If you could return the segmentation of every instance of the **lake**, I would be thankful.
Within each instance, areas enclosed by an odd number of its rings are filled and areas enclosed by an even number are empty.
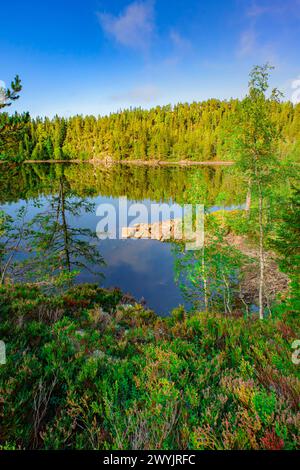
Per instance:
[[[0,165],[0,207],[16,221],[16,228],[20,221],[17,217],[19,209],[25,207],[24,220],[29,221],[34,217],[38,217],[35,227],[40,226],[40,232],[57,229],[46,241],[48,248],[53,242],[53,250],[49,266],[56,262],[59,270],[63,266],[78,273],[75,278],[75,282],[96,282],[105,287],[117,286],[123,291],[132,295],[136,300],[145,302],[147,306],[161,315],[166,315],[176,306],[183,304],[188,308],[192,307],[191,300],[186,298],[183,287],[184,281],[176,276],[176,262],[180,254],[175,243],[144,239],[100,239],[95,236],[97,225],[100,219],[96,212],[99,205],[110,204],[115,210],[118,231],[119,207],[119,197],[127,197],[128,208],[137,203],[143,203],[149,210],[152,203],[170,203],[180,205],[190,203],[204,204],[206,209],[213,211],[225,207],[229,208],[243,202],[244,194],[240,193],[238,182],[231,168],[218,166],[201,167],[151,166],[115,164],[107,165],[45,163],[43,164],[24,164],[20,166],[12,166]],[[20,249],[17,258],[23,259],[32,255]],[[132,222],[133,217],[129,217],[128,222]],[[144,216],[143,222],[149,222]],[[105,263],[99,262],[100,257]]]

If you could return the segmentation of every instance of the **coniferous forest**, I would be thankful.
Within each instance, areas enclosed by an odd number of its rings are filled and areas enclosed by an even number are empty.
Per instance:
[[[83,116],[78,115],[70,118],[61,118],[57,116],[52,119],[44,118],[31,119],[27,114],[13,116],[1,112],[0,121],[1,136],[0,145],[0,155],[2,160],[86,160],[95,159],[103,160],[109,158],[116,160],[152,160],[179,161],[183,160],[202,161],[227,160],[228,141],[233,125],[232,119],[239,105],[238,100],[222,101],[212,99],[205,102],[159,107],[149,110],[137,109],[125,110],[105,117]],[[270,114],[272,121],[282,134],[281,153],[283,158],[289,154],[299,154],[300,126],[300,105],[294,105],[290,102],[279,103],[275,102],[271,104]],[[14,129],[14,134],[18,139],[7,139],[5,132],[8,128]]]

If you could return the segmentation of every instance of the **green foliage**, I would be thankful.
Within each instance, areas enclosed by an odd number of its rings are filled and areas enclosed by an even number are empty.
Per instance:
[[[47,289],[60,289],[69,286],[82,269],[86,269],[101,278],[103,274],[98,270],[105,263],[95,244],[98,236],[91,230],[86,228],[74,227],[69,223],[69,217],[77,217],[83,212],[92,212],[95,205],[71,193],[62,171],[59,181],[58,193],[49,197],[45,208],[32,218],[28,218],[26,206],[22,207],[16,215],[14,219],[3,211],[0,212],[0,285],[8,279],[18,279],[30,281],[37,281]],[[39,208],[39,199],[35,205]]]
[[[0,444],[2,448],[79,449],[292,449],[299,447],[298,407],[300,392],[299,372],[291,360],[291,341],[299,336],[299,324],[287,316],[283,321],[274,319],[263,323],[247,319],[200,313],[188,316],[181,308],[171,317],[163,319],[137,305],[123,305],[121,291],[107,291],[92,285],[77,286],[58,296],[47,296],[32,284],[0,287],[0,336],[7,344],[7,364],[0,367],[0,390],[5,399],[1,402],[0,415],[1,419]]]
[[[7,160],[15,162],[19,162],[30,157],[31,150],[28,139],[28,127],[30,118],[28,113],[8,115],[7,113],[0,113],[0,160]]]
[[[295,187],[294,186],[291,196],[287,202],[282,208],[281,218],[278,217],[277,229],[275,232],[275,236],[272,244],[281,255],[281,266],[284,271],[289,274],[298,277],[299,273],[295,269],[299,269],[300,261],[299,245],[300,231],[300,189]]]
[[[247,258],[230,244],[225,239],[226,231],[216,216],[211,214],[206,216],[205,221],[205,242],[204,246],[201,250],[187,251],[186,252],[183,245],[175,245],[174,249],[175,255],[175,279],[179,283],[185,299],[189,303],[195,308],[203,310],[223,311],[225,313],[232,313],[234,307],[237,307],[237,299],[239,298],[240,284],[242,276],[242,266],[247,263]]]
[[[24,144],[28,139],[26,126],[29,121],[29,114],[25,113],[21,115],[16,113],[11,116],[6,113],[0,113],[0,160],[23,161],[25,153]],[[21,80],[17,74],[15,78],[11,83],[10,88],[0,88],[0,110],[11,105],[13,101],[17,100],[20,97],[18,93],[22,90]]]
[[[18,94],[22,89],[21,81],[19,76],[17,74],[14,79],[11,83],[11,87],[9,88],[0,88],[0,109],[11,105],[13,101],[17,100],[19,98],[19,94]]]
[[[78,115],[67,119],[56,116],[52,119],[32,119],[21,140],[20,151],[20,158],[38,160],[58,160],[62,159],[81,160],[111,158],[115,160],[170,160],[174,161],[187,160],[201,161],[230,159],[236,161],[239,151],[232,151],[231,138],[232,129],[238,130],[239,125],[235,118],[248,106],[250,96],[241,102],[237,100],[223,101],[212,99],[204,102],[157,107],[150,110],[135,109],[125,110],[105,117],[83,116]],[[279,103],[273,100],[268,107],[267,113],[274,125],[274,129],[283,135],[278,147],[282,158],[286,158],[290,151],[296,160],[298,157],[296,150],[299,142],[300,132],[300,104],[294,106],[290,103]],[[11,159],[12,155],[7,155],[7,159]]]
[[[276,251],[279,255],[279,261],[281,270],[289,276],[290,280],[290,293],[286,301],[284,308],[298,316],[300,308],[300,251],[299,247],[300,229],[300,192],[299,188],[293,187],[292,194],[286,203],[280,207],[280,211],[277,215],[275,221],[275,228],[271,237],[270,244]]]
[[[275,413],[276,407],[276,396],[274,392],[268,394],[265,390],[257,393],[253,397],[253,404],[256,411],[258,415],[262,422],[267,425],[272,419],[272,415]]]
[[[273,67],[267,65],[254,67],[250,73],[249,88],[248,94],[239,104],[236,115],[234,117],[234,129],[231,136],[232,143],[231,148],[231,152],[237,157],[237,164],[241,171],[241,175],[250,183],[253,191],[265,191],[267,186],[270,185],[274,170],[278,163],[278,143],[281,133],[276,124],[272,119],[271,109],[274,104],[279,104],[280,93],[277,89],[273,89],[270,97],[266,95],[269,87],[269,79],[270,71]]]

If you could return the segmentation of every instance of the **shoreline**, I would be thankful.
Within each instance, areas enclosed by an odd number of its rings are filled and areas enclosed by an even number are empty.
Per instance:
[[[259,272],[258,268],[259,252],[259,247],[251,242],[245,235],[238,235],[233,232],[229,232],[225,237],[222,244],[236,249],[248,258],[241,267],[243,278],[241,282],[241,293],[249,305],[257,301],[259,297],[258,287],[259,283]],[[183,226],[184,221],[181,217],[152,223],[139,223],[126,227],[122,227],[122,239],[142,239],[155,240],[162,243],[171,241],[177,243],[196,242],[196,236],[190,240],[184,237]],[[270,250],[265,250],[265,292],[263,296],[265,306],[267,306],[269,301],[273,302],[278,293],[286,293],[288,289],[288,276],[280,271],[278,265],[275,254]],[[206,242],[203,236],[203,246],[209,246],[211,236],[206,237]]]
[[[49,164],[64,163],[72,163],[79,164],[86,163],[96,165],[106,165],[106,166],[115,164],[149,166],[206,166],[210,165],[215,166],[232,166],[236,162],[230,161],[201,161],[182,160],[178,161],[140,160],[96,160],[98,159],[82,160],[75,159],[73,160],[26,160],[19,163],[22,164],[45,163]],[[0,163],[5,164],[17,163],[18,162],[0,161]]]

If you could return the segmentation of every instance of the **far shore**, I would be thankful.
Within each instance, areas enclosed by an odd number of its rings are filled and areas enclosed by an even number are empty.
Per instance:
[[[122,160],[104,159],[100,160],[96,159],[84,160],[75,159],[73,160],[26,160],[20,163],[32,164],[35,163],[46,163],[50,164],[61,163],[74,163],[78,164],[87,163],[97,165],[125,164],[134,165],[161,166],[192,166],[199,165],[230,166],[235,163],[232,161],[193,161],[189,160],[171,161],[147,160]],[[0,163],[7,164],[16,162],[0,161]]]

